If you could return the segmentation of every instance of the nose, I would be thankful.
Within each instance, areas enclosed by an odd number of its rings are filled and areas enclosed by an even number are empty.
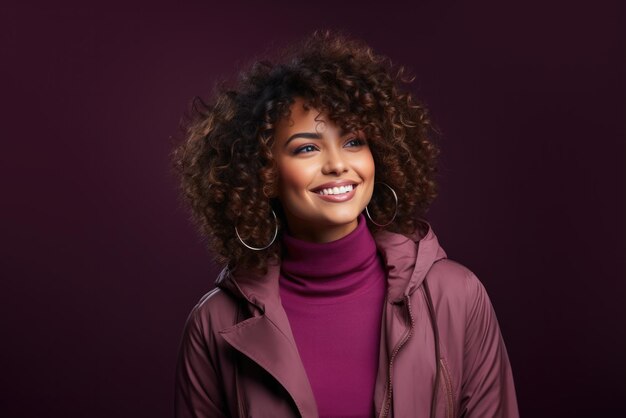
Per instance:
[[[325,174],[340,174],[348,171],[348,165],[346,161],[345,162],[345,157],[342,153],[341,149],[337,149],[337,146],[327,148],[326,157],[321,171]]]

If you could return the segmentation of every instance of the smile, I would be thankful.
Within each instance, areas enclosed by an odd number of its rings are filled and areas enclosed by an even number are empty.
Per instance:
[[[342,202],[350,200],[355,194],[358,185],[348,185],[339,187],[324,189],[314,192],[315,194],[323,200],[331,202]]]
[[[347,193],[353,190],[356,186],[357,185],[345,185],[347,186],[336,187],[332,188],[322,189],[316,192],[316,193],[326,195],[335,195]]]

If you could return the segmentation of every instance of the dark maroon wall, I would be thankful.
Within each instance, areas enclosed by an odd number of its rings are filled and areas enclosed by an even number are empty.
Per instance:
[[[0,59],[2,138],[1,163],[0,336],[0,417],[172,417],[173,377],[177,347],[186,315],[202,294],[211,288],[217,270],[177,201],[176,182],[168,170],[168,155],[178,122],[192,95],[208,95],[217,76],[231,74],[267,47],[302,36],[319,27],[344,28],[399,63],[407,64],[417,76],[415,91],[429,106],[442,133],[441,194],[428,216],[449,256],[467,265],[482,279],[491,295],[510,354],[524,417],[624,416],[626,391],[626,300],[624,196],[625,165],[624,10],[619,2],[523,2],[514,6],[494,1],[384,1],[375,6],[349,6],[339,2],[264,2],[243,6],[230,2],[163,6],[81,2],[71,5],[20,5],[5,1],[0,14]]]

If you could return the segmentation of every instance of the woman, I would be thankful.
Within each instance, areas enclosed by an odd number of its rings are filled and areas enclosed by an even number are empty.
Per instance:
[[[217,287],[202,297],[187,318],[176,371],[176,417],[518,417],[514,387],[508,357],[489,298],[479,280],[465,267],[448,259],[423,215],[436,194],[434,179],[437,150],[430,138],[431,128],[426,110],[402,89],[403,72],[361,42],[335,32],[318,32],[269,61],[259,61],[243,74],[233,88],[221,87],[211,105],[196,99],[185,142],[174,152],[174,161],[182,177],[182,188],[219,264],[225,266],[216,281]]]

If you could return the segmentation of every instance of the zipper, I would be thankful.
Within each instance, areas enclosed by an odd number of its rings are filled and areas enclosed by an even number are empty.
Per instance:
[[[447,365],[443,358],[440,358],[439,362],[440,362],[441,366],[446,395],[447,403],[447,417],[451,418],[453,417],[454,409],[453,392],[451,380]]]
[[[405,334],[401,340],[396,346],[393,351],[390,359],[389,366],[388,379],[386,387],[386,395],[382,410],[378,417],[383,418],[388,416],[391,404],[393,390],[392,383],[392,372],[393,362],[396,355],[413,333],[414,325],[414,320],[410,304],[410,299],[408,295],[405,298],[405,303],[407,307],[411,323],[409,330]]]

